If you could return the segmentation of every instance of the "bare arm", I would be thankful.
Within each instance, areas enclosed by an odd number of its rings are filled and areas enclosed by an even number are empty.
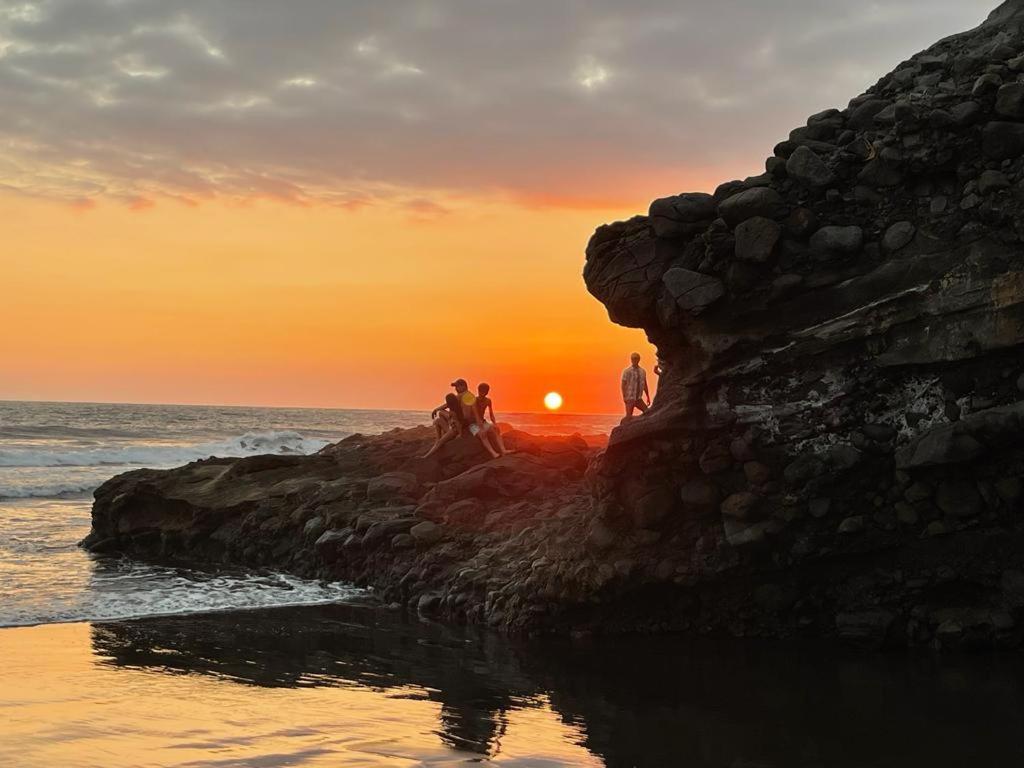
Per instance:
[[[650,404],[651,400],[647,381],[645,376],[643,387],[643,393],[645,397],[648,404]]]
[[[490,419],[492,423],[496,424],[496,418],[494,412],[493,406],[493,402],[488,402],[488,410],[490,415]]]

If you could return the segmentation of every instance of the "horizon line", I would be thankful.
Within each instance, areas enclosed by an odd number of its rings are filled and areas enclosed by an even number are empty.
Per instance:
[[[222,408],[284,410],[314,410],[376,412],[407,412],[430,411],[424,408],[368,408],[333,406],[254,405],[250,404],[148,402],[99,401],[14,399],[0,398],[0,404],[8,403],[13,404],[84,405],[156,406],[208,408]],[[620,416],[617,412],[594,413],[562,411],[528,411],[508,410],[504,413],[530,415],[595,416],[599,417]]]

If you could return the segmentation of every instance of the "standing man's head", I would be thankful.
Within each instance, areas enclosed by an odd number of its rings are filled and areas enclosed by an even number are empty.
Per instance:
[[[459,378],[452,382],[451,385],[455,390],[459,394],[465,393],[468,389],[468,384],[465,379]]]
[[[478,394],[481,396],[485,396],[489,393],[490,389],[490,385],[487,383],[480,383],[478,386]]]
[[[631,354],[630,358],[632,366],[638,366],[641,359],[641,355],[635,352]]]

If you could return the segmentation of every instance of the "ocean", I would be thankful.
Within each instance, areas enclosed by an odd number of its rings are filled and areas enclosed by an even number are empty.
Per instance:
[[[0,766],[23,768],[257,768],[339,766],[506,766],[514,768],[596,767],[809,768],[1004,766],[1024,761],[1020,711],[1024,711],[1024,661],[1017,655],[976,657],[882,656],[826,646],[667,637],[511,639],[474,628],[443,625],[375,604],[371,594],[347,584],[311,581],[280,573],[226,568],[187,568],[88,555],[76,546],[89,529],[90,491],[107,477],[130,468],[171,466],[210,455],[239,456],[261,453],[308,453],[345,436],[425,423],[426,415],[418,412],[28,403],[0,403]],[[506,420],[535,433],[607,433],[618,417],[508,413]]]
[[[91,557],[76,547],[88,532],[91,491],[112,475],[139,467],[164,468],[211,456],[243,456],[261,454],[308,454],[354,433],[370,434],[428,423],[428,414],[418,411],[392,411],[70,403],[0,402],[0,584],[5,585],[5,598],[0,604],[0,627],[69,621],[121,619],[156,615],[339,602],[359,593],[348,585],[312,582],[277,573],[222,570],[213,572]],[[537,434],[607,433],[616,417],[512,413],[501,417],[518,427]]]

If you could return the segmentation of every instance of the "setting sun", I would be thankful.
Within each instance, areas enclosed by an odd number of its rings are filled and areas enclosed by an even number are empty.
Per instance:
[[[558,392],[549,392],[544,398],[544,404],[547,409],[554,411],[560,409],[563,404],[563,398]]]

